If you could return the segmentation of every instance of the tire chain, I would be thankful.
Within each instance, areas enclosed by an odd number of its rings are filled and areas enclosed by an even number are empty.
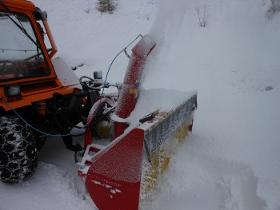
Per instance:
[[[38,156],[38,152],[36,146],[36,142],[33,134],[29,127],[21,122],[21,120],[14,116],[2,116],[0,119],[0,178],[2,182],[7,183],[16,183],[20,182],[29,177],[33,175],[37,167]]]

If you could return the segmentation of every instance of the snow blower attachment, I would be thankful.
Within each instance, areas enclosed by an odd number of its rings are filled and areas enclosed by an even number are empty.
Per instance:
[[[146,60],[157,44],[148,36],[144,36],[136,45],[132,50],[132,54],[130,58],[130,63],[120,93],[115,111],[110,118],[113,122],[114,138],[110,143],[105,146],[90,139],[91,135],[85,135],[86,151],[80,164],[79,175],[84,179],[87,190],[95,204],[101,210],[135,210],[139,209],[139,200],[154,187],[160,174],[167,168],[174,143],[185,138],[188,132],[192,128],[193,116],[194,111],[197,107],[197,98],[196,93],[183,93],[175,91],[151,90],[141,90],[140,83]],[[96,107],[90,113],[88,120],[88,126],[92,121]],[[164,107],[159,103],[163,98],[170,103]],[[106,103],[106,99],[101,99],[96,106]],[[170,102],[170,97],[174,98],[176,94],[177,98],[175,101]]]

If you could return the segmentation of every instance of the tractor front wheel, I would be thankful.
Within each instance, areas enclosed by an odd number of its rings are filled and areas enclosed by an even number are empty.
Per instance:
[[[5,183],[16,183],[20,182],[33,175],[37,167],[38,156],[38,152],[34,135],[30,128],[27,125],[23,124],[21,120],[14,116],[2,116],[0,119],[0,180]]]

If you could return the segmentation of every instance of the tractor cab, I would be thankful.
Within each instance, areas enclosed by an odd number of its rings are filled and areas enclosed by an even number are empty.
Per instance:
[[[79,150],[72,143],[70,132],[73,127],[82,120],[83,108],[83,100],[85,96],[81,89],[79,79],[72,70],[59,57],[55,56],[57,49],[48,24],[46,13],[37,8],[32,2],[25,0],[0,0],[0,113],[0,181],[7,183],[17,183],[29,177],[34,173],[37,166],[38,155],[38,151],[43,145],[48,136],[62,137],[67,147],[72,150]]]
[[[0,112],[13,110],[19,108],[24,108],[46,100],[51,100],[56,95],[66,96],[67,95],[72,95],[75,91],[79,91],[81,88],[78,77],[75,74],[62,60],[56,57],[57,48],[47,21],[47,14],[28,0],[0,0],[0,28],[1,32],[0,41]]]
[[[46,60],[40,43],[36,36],[30,20],[25,14],[15,13],[10,13],[9,11],[0,12],[0,26],[1,30],[0,47],[0,81],[15,80],[26,78],[38,77],[47,76],[50,74],[50,69]],[[42,39],[44,36],[44,32],[39,22],[35,22],[40,30],[41,35]]]

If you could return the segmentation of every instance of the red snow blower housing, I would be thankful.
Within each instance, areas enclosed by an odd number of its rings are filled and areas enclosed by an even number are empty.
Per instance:
[[[160,174],[168,165],[170,157],[165,148],[172,140],[186,138],[187,132],[191,130],[193,121],[193,113],[197,106],[197,97],[195,93],[189,93],[185,95],[180,92],[181,102],[176,107],[169,110],[153,110],[153,107],[143,107],[139,108],[140,114],[137,110],[137,103],[143,91],[147,97],[150,91],[142,90],[140,84],[146,61],[152,50],[156,47],[156,43],[148,36],[144,36],[136,45],[132,50],[132,54],[128,68],[118,99],[117,99],[115,112],[110,116],[110,121],[113,121],[113,139],[106,147],[91,139],[92,135],[86,135],[87,149],[81,162],[79,173],[85,181],[87,189],[92,199],[100,210],[109,210],[113,209],[128,210],[137,210],[139,207],[140,195],[149,191],[154,187]],[[102,98],[96,102],[101,108],[107,103],[106,107],[112,107],[112,100]],[[90,114],[88,124],[94,124],[95,117]],[[92,129],[89,126],[86,133],[91,133]],[[170,97],[168,90],[165,97]],[[98,110],[97,105],[93,110]],[[142,97],[142,103],[146,98]],[[96,113],[96,111],[92,111],[89,113]],[[133,123],[128,122],[132,119]]]

